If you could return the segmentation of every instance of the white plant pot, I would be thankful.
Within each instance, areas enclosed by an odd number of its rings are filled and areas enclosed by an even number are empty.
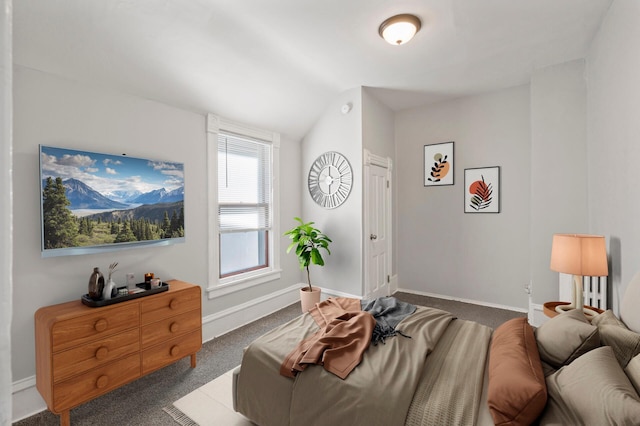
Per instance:
[[[306,286],[300,289],[300,296],[302,312],[305,313],[315,306],[315,304],[320,302],[321,294],[321,288],[312,286],[312,291],[309,291],[308,286]]]

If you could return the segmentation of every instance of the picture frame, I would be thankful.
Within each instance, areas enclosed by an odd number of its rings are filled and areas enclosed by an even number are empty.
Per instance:
[[[441,186],[454,185],[454,141],[428,145],[424,145],[424,186]]]
[[[500,194],[501,185],[500,176],[500,166],[491,166],[493,167],[469,168],[464,170],[464,212],[473,214],[480,213],[500,213],[500,207],[501,203]]]
[[[184,164],[179,162],[104,153],[50,146],[40,145],[40,189],[41,256],[46,257],[100,253],[144,246],[160,246],[185,242],[184,199]]]

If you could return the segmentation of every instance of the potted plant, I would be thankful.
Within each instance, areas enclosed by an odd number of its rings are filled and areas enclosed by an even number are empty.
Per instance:
[[[302,307],[302,311],[306,312],[320,301],[320,288],[312,286],[310,278],[309,265],[312,264],[323,266],[324,262],[320,249],[326,250],[327,254],[330,254],[329,245],[332,241],[330,238],[319,230],[313,227],[314,222],[305,223],[298,217],[293,218],[300,224],[283,234],[289,237],[292,241],[285,252],[289,253],[295,246],[295,252],[298,258],[300,269],[306,269],[307,275],[307,287],[301,288],[300,293]]]

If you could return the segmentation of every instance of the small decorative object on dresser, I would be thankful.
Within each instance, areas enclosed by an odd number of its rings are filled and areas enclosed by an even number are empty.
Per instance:
[[[104,286],[104,278],[98,267],[94,267],[93,272],[90,277],[88,287],[88,293],[89,297],[93,300],[99,300],[102,298],[102,294]]]
[[[310,263],[321,266],[325,265],[320,251],[320,247],[330,254],[328,246],[333,241],[318,229],[313,227],[314,222],[305,223],[298,217],[293,218],[301,224],[284,233],[284,235],[288,236],[292,241],[286,250],[288,254],[294,246],[296,248],[295,252],[298,258],[300,269],[306,269],[307,273],[307,287],[301,288],[300,293],[302,308],[302,312],[306,312],[320,301],[321,293],[320,288],[311,286],[309,267]]]
[[[71,409],[147,374],[164,367],[186,356],[191,356],[191,368],[196,367],[196,354],[202,346],[201,290],[199,286],[172,279],[169,289],[163,292],[102,307],[89,307],[78,301],[74,301],[40,308],[35,314],[36,385],[51,412],[60,415],[61,426],[69,426]]]
[[[106,285],[104,286],[102,298],[105,300],[108,300],[117,295],[117,290],[115,282],[112,279],[112,275],[115,271],[119,262],[114,262],[109,266],[109,270],[108,279]]]
[[[117,293],[116,285],[110,278],[104,286],[102,297],[103,300],[110,300],[113,296],[114,298],[114,293],[118,294]]]

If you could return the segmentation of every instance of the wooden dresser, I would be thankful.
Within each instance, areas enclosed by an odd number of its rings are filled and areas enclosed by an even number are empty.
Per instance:
[[[196,367],[196,353],[202,346],[201,290],[199,286],[172,279],[167,291],[107,306],[94,308],[83,305],[80,300],[41,308],[35,314],[36,374],[36,384],[50,411],[60,415],[60,423],[65,426],[70,424],[70,409],[187,356],[191,356],[191,368]]]

